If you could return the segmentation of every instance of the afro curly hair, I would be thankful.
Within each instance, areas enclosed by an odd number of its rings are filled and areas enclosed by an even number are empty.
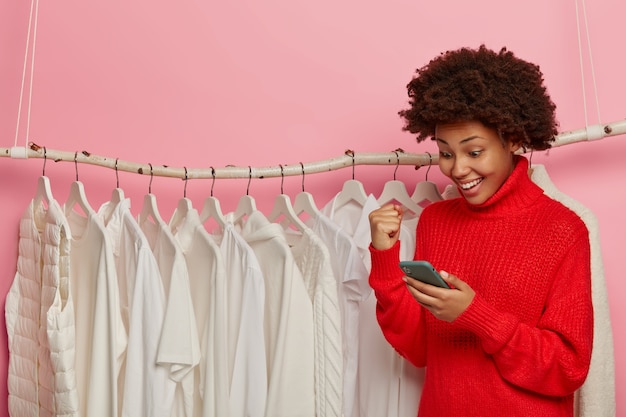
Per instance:
[[[498,53],[482,45],[477,49],[463,48],[443,53],[418,70],[407,86],[410,108],[397,112],[407,122],[402,130],[417,134],[418,143],[434,135],[437,124],[465,121],[479,121],[485,125],[497,129],[503,139],[530,149],[541,150],[550,148],[558,129],[555,113],[556,108],[543,84],[543,75],[538,66],[518,58],[504,47]]]

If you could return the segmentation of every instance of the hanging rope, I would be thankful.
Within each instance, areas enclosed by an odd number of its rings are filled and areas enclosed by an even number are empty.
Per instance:
[[[575,5],[577,29],[581,78],[583,105],[585,124],[587,127],[589,140],[601,139],[604,135],[604,132],[594,126],[589,126],[587,99],[586,95],[583,51],[579,11],[578,0],[574,0]],[[591,73],[592,83],[597,115],[597,123],[601,123],[600,108],[595,74],[589,29],[586,8],[585,0],[581,0],[584,25],[589,61],[589,65]]]
[[[31,4],[29,16],[28,32],[27,36],[21,84],[14,144],[10,151],[12,157],[17,158],[27,158],[26,150],[29,141],[32,101],[33,83],[35,63],[35,56],[38,21],[38,12],[39,0],[31,0]],[[31,59],[31,65],[29,77],[29,93],[27,105],[27,119],[26,124],[25,147],[18,147],[18,142],[24,93],[24,86],[26,78],[26,72],[29,53],[31,32],[33,33],[33,37]],[[34,25],[33,22],[33,12],[34,14]]]

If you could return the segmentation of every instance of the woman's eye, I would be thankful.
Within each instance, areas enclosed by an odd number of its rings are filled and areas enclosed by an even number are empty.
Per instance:
[[[482,151],[472,151],[468,154],[472,157],[475,158],[479,156],[480,156],[481,152]]]
[[[440,151],[439,155],[440,155],[441,158],[447,159],[451,158],[451,153],[447,152]]]

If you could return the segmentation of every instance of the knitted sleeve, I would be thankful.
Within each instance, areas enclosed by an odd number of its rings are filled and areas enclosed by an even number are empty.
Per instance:
[[[392,248],[383,251],[377,250],[370,245],[372,265],[369,282],[375,293],[377,300],[376,314],[378,322],[385,337],[398,353],[415,365],[421,367],[425,366],[425,328],[422,308],[414,299],[406,287],[406,283],[401,279],[404,275],[398,265],[399,259],[400,242],[398,241]]]
[[[502,313],[491,306],[477,294],[471,305],[454,323],[475,333],[481,341],[484,351],[492,357],[502,377],[514,385],[545,395],[554,396],[569,395],[582,385],[588,372],[591,354],[593,334],[593,312],[591,298],[590,271],[590,249],[587,235],[581,231],[575,238],[560,265],[542,315],[536,326],[521,323],[514,315]]]

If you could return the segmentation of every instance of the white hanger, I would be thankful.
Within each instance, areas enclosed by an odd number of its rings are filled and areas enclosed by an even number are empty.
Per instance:
[[[281,222],[281,226],[286,227],[288,222],[296,227],[300,231],[304,231],[307,227],[301,219],[297,215],[291,203],[289,196],[285,194],[279,194],[275,199],[274,205],[271,213],[267,217],[270,222],[274,222],[283,216],[287,222]]]
[[[47,208],[52,200],[53,202],[53,196],[51,190],[49,178],[44,175],[39,177],[36,192],[34,199],[34,206],[37,207],[40,203],[44,203]]]
[[[414,191],[411,197],[413,201],[420,205],[424,202],[432,203],[443,200],[443,197],[439,191],[436,184],[428,180],[424,180],[417,183]]]
[[[253,212],[257,210],[255,201],[253,197],[249,195],[245,195],[240,198],[234,213],[234,223],[238,223],[246,217],[253,213]]]
[[[64,211],[67,217],[71,213],[73,209],[77,206],[81,209],[84,215],[95,215],[95,212],[88,202],[84,190],[83,184],[79,181],[78,174],[78,167],[77,158],[78,152],[76,152],[74,158],[76,174],[76,180],[71,184],[70,191],[68,198],[64,206]]]
[[[114,206],[124,201],[124,192],[125,191],[120,188],[120,178],[117,169],[117,158],[115,161],[115,187],[111,193],[111,205]]]
[[[81,209],[84,215],[95,215],[95,212],[88,202],[84,191],[84,187],[81,181],[75,180],[71,185],[70,192],[67,200],[64,206],[64,211],[66,216],[70,214],[73,209],[77,206]]]
[[[311,218],[315,218],[321,214],[315,203],[312,195],[308,192],[302,191],[296,195],[293,205],[294,212],[299,216],[302,212],[308,214]]]
[[[425,180],[417,183],[414,191],[412,195],[411,194],[411,199],[417,203],[418,205],[422,206],[425,201],[428,204],[439,201],[443,200],[443,197],[440,192],[436,184],[428,180],[428,174],[432,164],[432,157],[429,152],[428,154],[431,158],[431,162],[430,162],[426,173]]]
[[[367,195],[361,182],[355,179],[351,179],[344,182],[342,189],[335,198],[335,207],[340,207],[346,204],[351,201],[353,201],[362,206],[364,206],[367,199]]]
[[[383,190],[377,200],[380,206],[395,201],[402,205],[406,209],[416,214],[421,214],[422,209],[411,197],[408,192],[404,183],[397,180],[391,180],[385,183]]]
[[[302,170],[302,191],[296,195],[293,204],[293,208],[295,213],[299,216],[303,213],[307,214],[310,218],[314,219],[322,214],[315,203],[313,197],[311,193],[305,191],[304,186],[304,181],[305,173],[304,166],[301,161],[300,163]]]
[[[193,205],[191,200],[186,197],[186,190],[188,178],[187,173],[187,169],[188,168],[184,167],[185,172],[184,181],[184,188],[183,197],[178,201],[178,205],[170,219],[169,224],[170,230],[174,232],[182,224],[190,211],[194,210]]]
[[[368,197],[361,182],[355,179],[354,170],[354,164],[355,160],[354,151],[348,150],[346,154],[352,156],[352,179],[344,182],[342,189],[336,196],[334,202],[336,209],[352,201],[364,207]]]
[[[149,193],[144,196],[144,200],[141,212],[140,213],[138,219],[139,224],[143,224],[146,220],[152,219],[153,223],[158,224],[163,224],[164,222],[160,214],[157,206],[156,199],[155,195]]]
[[[141,212],[139,214],[138,219],[138,223],[141,224],[150,219],[152,219],[153,223],[161,225],[165,224],[165,223],[159,212],[156,201],[156,197],[151,192],[151,185],[153,177],[152,170],[152,165],[149,163],[151,171],[150,175],[151,175],[149,186],[148,194],[144,195],[144,200]]]
[[[193,208],[191,200],[186,197],[182,197],[178,202],[177,208],[175,210],[170,220],[169,224],[170,230],[175,231],[183,223],[188,214]]]
[[[114,188],[112,192],[110,201],[106,209],[103,214],[103,218],[106,225],[110,220],[114,210],[125,198],[123,190],[119,186],[119,180],[117,166],[117,158],[115,163],[116,179],[116,188]]]
[[[213,167],[211,167],[213,179],[210,196],[206,198],[200,216],[201,223],[205,224],[207,220],[213,218],[217,224],[219,228],[223,229],[225,225],[226,221],[224,217],[223,213],[221,209],[219,200],[213,196],[213,188],[215,181],[215,171]]]
[[[366,193],[362,183],[360,181],[353,178],[344,182],[342,189],[335,198],[335,207],[340,207],[352,201],[362,206],[364,206],[367,199],[367,193]]]
[[[284,178],[282,165],[280,165],[281,173],[281,193],[275,199],[272,211],[267,217],[270,222],[274,222],[283,216],[283,220],[279,223],[286,229],[290,224],[296,227],[300,232],[304,231],[307,227],[304,223],[298,216],[295,211],[288,195],[284,194],[283,189],[283,184]]]
[[[223,229],[226,222],[220,206],[220,203],[218,199],[212,196],[206,198],[203,207],[200,217],[201,222],[204,223],[210,219],[214,219],[218,226]]]
[[[299,218],[302,213],[307,214],[311,219],[315,219],[322,214],[315,203],[312,194],[304,191],[304,164],[300,161],[300,165],[302,168],[302,190],[298,193],[293,201],[293,210],[296,214]]]
[[[255,200],[252,196],[249,195],[249,189],[252,176],[252,169],[249,165],[249,178],[247,187],[246,191],[246,195],[242,196],[239,201],[234,212],[234,223],[241,223],[244,219],[246,217],[250,216],[253,212],[257,211]]]
[[[53,195],[51,189],[49,178],[45,174],[45,167],[47,159],[47,153],[45,145],[43,148],[44,152],[44,161],[42,173],[38,180],[38,183],[34,199],[34,207],[36,207],[43,202],[46,208],[48,207],[50,202],[53,201]]]
[[[117,188],[113,189],[110,202],[111,202],[113,206],[117,205],[118,204],[124,200],[124,193],[122,189],[120,188],[119,183],[118,169],[117,164],[118,164],[118,160],[117,158],[115,163],[116,183],[116,187]]]
[[[105,224],[108,224],[115,209],[124,199],[124,191],[120,188],[115,188],[112,192],[111,198],[109,203],[106,207],[106,210],[102,214],[103,219]]]
[[[398,157],[398,164],[395,169],[394,174],[394,179],[386,182],[382,191],[377,200],[380,206],[394,201],[399,203],[406,209],[417,215],[417,214],[421,213],[422,209],[416,202],[412,200],[410,195],[409,195],[405,185],[402,181],[396,180],[396,173],[399,163],[398,151],[395,152]]]
[[[112,205],[116,205],[123,201],[125,199],[124,192],[121,188],[114,188],[112,192],[110,201]]]

